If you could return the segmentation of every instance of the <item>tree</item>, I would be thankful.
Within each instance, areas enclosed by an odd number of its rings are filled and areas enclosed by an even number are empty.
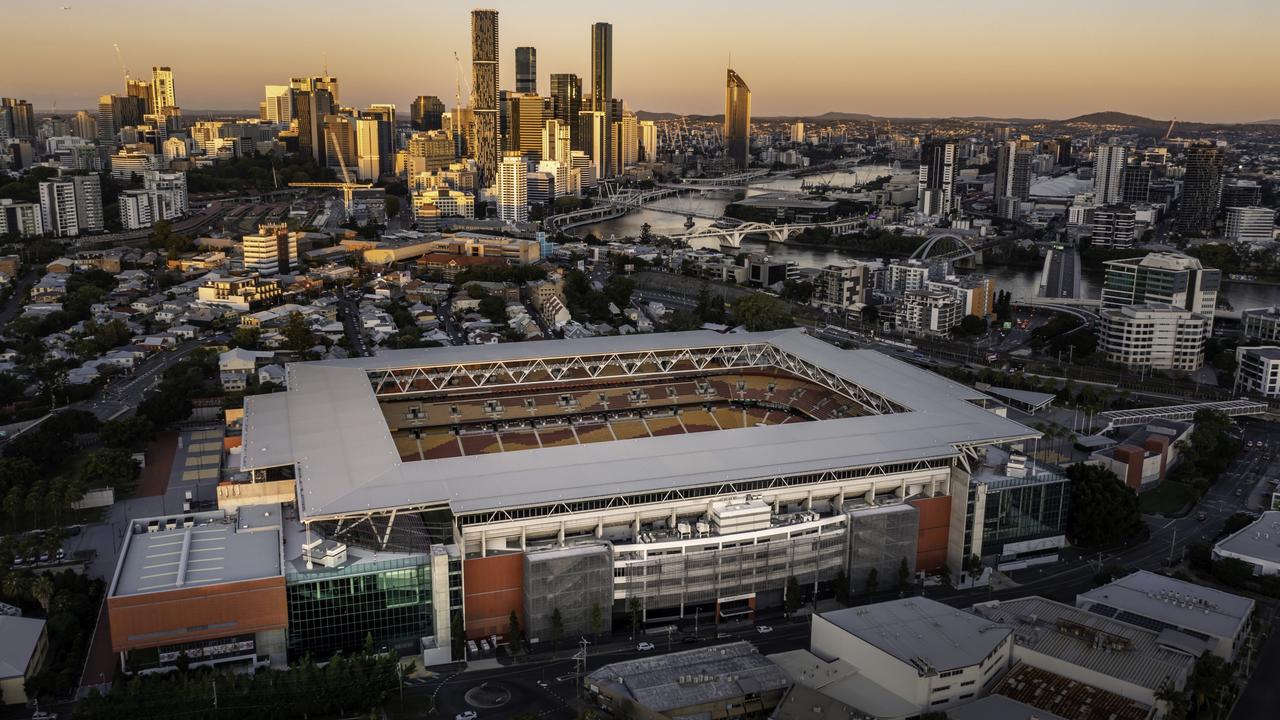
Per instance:
[[[591,612],[591,624],[593,635],[598,636],[604,631],[604,621],[602,609],[598,601],[593,601]]]
[[[908,590],[911,585],[912,575],[907,559],[901,558],[898,570],[898,588],[900,592],[904,592]]]
[[[809,281],[788,279],[783,282],[780,295],[784,299],[799,303],[808,303],[812,296],[813,292],[813,284]]]
[[[962,334],[970,336],[979,336],[985,334],[988,328],[988,324],[986,320],[975,315],[966,315],[961,321],[959,325],[959,329]]]
[[[869,570],[865,583],[866,594],[873,594],[876,592],[878,585],[878,569],[873,567]]]
[[[231,340],[232,345],[236,347],[252,350],[257,349],[261,333],[258,328],[244,327],[238,327],[233,333]]]
[[[514,609],[509,613],[509,629],[508,633],[511,644],[517,646],[520,644],[521,634],[521,630],[519,618]]]
[[[786,311],[783,305],[770,296],[762,294],[751,294],[737,301],[733,309],[733,319],[735,324],[742,325],[749,331],[764,331],[785,328],[794,326],[794,320]]]
[[[32,598],[36,600],[47,614],[54,591],[54,587],[52,579],[46,574],[40,574],[31,581],[30,588],[30,594]]]
[[[1088,547],[1132,540],[1146,529],[1140,514],[1137,495],[1120,481],[1114,472],[1098,466],[1079,463],[1068,468],[1066,474],[1070,482],[1070,500],[1066,534],[1073,544]]]
[[[285,342],[284,347],[289,350],[300,353],[316,344],[314,338],[301,313],[292,311],[289,316],[284,329]]]
[[[400,214],[401,204],[400,199],[392,195],[387,195],[384,200],[384,204],[386,215],[388,219],[396,217]]]
[[[130,449],[138,447],[150,439],[155,431],[155,425],[147,418],[140,415],[134,415],[128,417],[104,422],[99,431],[99,438],[107,447]]]
[[[77,475],[85,488],[95,488],[107,486],[120,490],[129,488],[138,477],[139,467],[129,451],[121,448],[99,448],[88,453],[81,463]]]
[[[786,582],[785,591],[785,610],[788,617],[792,617],[802,604],[801,589],[798,581],[795,576],[789,576]]]
[[[551,620],[551,624],[550,631],[553,644],[558,644],[563,637],[565,629],[562,614],[558,607],[553,609]]]
[[[1230,685],[1232,678],[1232,670],[1224,660],[1206,650],[1197,660],[1187,683],[1189,691],[1193,697],[1196,710],[1218,706],[1222,703],[1224,690]]]
[[[642,619],[642,607],[639,599],[635,597],[631,597],[628,602],[628,607],[633,635],[638,629]]]

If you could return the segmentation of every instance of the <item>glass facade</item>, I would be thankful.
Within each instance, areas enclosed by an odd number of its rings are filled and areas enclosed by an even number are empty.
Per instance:
[[[983,525],[983,549],[986,554],[996,553],[1007,543],[1064,534],[1069,494],[1069,481],[1061,475],[1042,475],[1029,478],[1008,478],[986,481],[987,491]]]
[[[338,570],[315,570],[291,574],[285,579],[289,622],[288,647],[290,657],[299,658],[308,653],[317,661],[328,659],[334,652],[359,650],[364,647],[366,636],[372,635],[375,649],[396,650],[402,654],[418,651],[418,638],[434,635],[431,596],[431,567],[426,557],[351,566]]]

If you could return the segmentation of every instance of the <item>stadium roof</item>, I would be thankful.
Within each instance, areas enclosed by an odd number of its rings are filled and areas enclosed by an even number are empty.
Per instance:
[[[561,341],[390,351],[374,357],[289,364],[287,392],[245,398],[243,470],[296,464],[300,512],[303,520],[446,502],[459,513],[686,487],[769,476],[957,456],[962,448],[1038,437],[1037,432],[973,404],[986,399],[980,392],[870,350],[844,351],[795,330],[724,335],[705,331],[590,338]],[[369,374],[385,370],[698,348],[765,344],[906,408],[906,412],[692,434],[419,461],[401,460],[372,387]]]
[[[822,613],[818,616],[905,663],[913,666],[923,674],[922,666],[926,665],[938,672],[967,667],[980,663],[1009,636],[1010,630],[984,618],[923,597],[896,600]]]

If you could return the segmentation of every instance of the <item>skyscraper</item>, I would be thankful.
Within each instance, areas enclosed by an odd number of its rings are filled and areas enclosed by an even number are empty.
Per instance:
[[[638,122],[638,129],[641,158],[644,162],[656,162],[657,158],[658,144],[658,134],[657,127],[655,122],[646,120]]]
[[[472,46],[472,76],[471,105],[475,130],[474,135],[474,146],[470,149],[476,160],[479,184],[484,188],[492,184],[499,160],[499,118],[498,89],[499,67],[498,63],[499,41],[498,14],[496,10],[473,10],[471,14]]]
[[[297,91],[294,95],[298,132],[299,155],[309,155],[318,164],[325,164],[327,160],[327,139],[324,132],[324,118],[333,111],[336,103],[329,91],[322,89]]]
[[[528,220],[528,166],[519,152],[508,152],[504,156],[497,175],[498,207],[498,218],[504,222],[524,222]]]
[[[411,105],[411,127],[416,130],[443,130],[442,116],[445,111],[445,104],[436,96],[428,95],[426,96],[418,96]]]
[[[553,161],[558,162],[566,168],[570,167],[572,152],[570,127],[556,119],[547,119],[541,134],[541,159],[545,161]]]
[[[573,148],[582,150],[576,141],[578,116],[582,109],[582,81],[576,74],[551,74],[550,82],[551,117],[557,120],[569,128],[571,136],[574,140]]]
[[[83,232],[103,231],[104,225],[100,180],[98,175],[91,173],[87,175],[67,176],[39,183],[39,189],[42,223],[46,232],[58,237],[75,236]]]
[[[151,113],[163,113],[169,108],[177,107],[172,69],[167,66],[154,66],[152,70],[152,78],[150,90],[151,98]]]
[[[921,146],[921,153],[918,186],[918,211],[926,216],[945,217],[954,209],[954,185],[957,150],[955,143],[928,138]]]
[[[516,93],[536,93],[536,49],[532,47],[517,47],[515,51],[516,65]]]
[[[153,99],[150,82],[146,81],[126,78],[126,97],[137,98],[141,100],[144,106],[142,114],[154,113]]]
[[[36,128],[34,111],[32,104],[25,100],[12,98],[0,98],[0,137],[28,139],[34,138]]]
[[[522,153],[535,161],[540,158],[542,146],[542,133],[545,126],[544,104],[542,97],[531,93],[517,93],[510,96],[508,100],[509,114],[509,139],[508,150]]]
[[[608,157],[607,144],[611,129],[605,124],[605,112],[594,110],[584,110],[579,113],[577,129],[577,141],[581,146],[581,151],[591,158],[592,178],[597,181],[606,177],[605,170]]]
[[[99,139],[105,143],[116,143],[118,134],[122,128],[142,124],[142,116],[146,114],[147,98],[136,96],[105,95],[100,97],[98,109],[97,128]]]
[[[294,116],[294,91],[292,87],[287,85],[265,85],[265,120],[270,123],[283,124],[289,123]]]
[[[1123,196],[1122,178],[1128,154],[1128,148],[1121,145],[1107,144],[1097,146],[1095,153],[1093,189],[1096,204],[1108,205],[1120,202]]]
[[[84,110],[76,112],[71,121],[71,130],[73,135],[88,140],[94,140],[97,136],[97,122],[95,116]]]
[[[999,145],[997,156],[997,169],[993,194],[1001,217],[1011,219],[1017,216],[1019,202],[1029,199],[1031,175],[1031,161],[1034,154],[1035,144],[1026,138],[1019,140],[1007,140]]]
[[[1213,230],[1222,182],[1224,160],[1222,150],[1209,144],[1198,144],[1187,148],[1186,169],[1183,179],[1183,193],[1178,205],[1175,225],[1180,233],[1206,234]]]
[[[611,135],[614,119],[612,104],[612,24],[599,22],[591,26],[592,72],[592,101],[591,110],[603,114],[602,138],[598,138],[599,151],[603,157],[598,159],[593,155],[600,178],[609,178],[616,174],[613,164],[613,146]]]
[[[751,93],[746,83],[731,67],[727,72],[725,103],[725,115],[723,131],[726,154],[738,168],[746,168],[749,162],[750,116]]]

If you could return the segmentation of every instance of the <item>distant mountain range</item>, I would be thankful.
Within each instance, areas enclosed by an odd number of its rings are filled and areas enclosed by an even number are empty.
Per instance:
[[[1095,112],[1066,119],[993,117],[989,116],[978,116],[939,118],[916,117],[912,118],[878,116],[866,114],[830,111],[819,115],[801,116],[761,116],[754,119],[761,121],[821,121],[832,122],[877,120],[881,121],[918,122],[930,120],[949,120],[969,122],[999,122],[1014,125],[1055,124],[1083,124],[1121,126],[1130,128],[1142,134],[1163,135],[1168,129],[1170,121],[1154,119],[1117,111]],[[1208,123],[1176,121],[1174,132],[1202,132],[1233,127],[1263,125],[1280,125],[1280,118],[1246,123]],[[705,115],[662,112],[638,111],[637,118],[645,120],[673,120],[682,117],[694,122],[723,121],[723,114]]]

